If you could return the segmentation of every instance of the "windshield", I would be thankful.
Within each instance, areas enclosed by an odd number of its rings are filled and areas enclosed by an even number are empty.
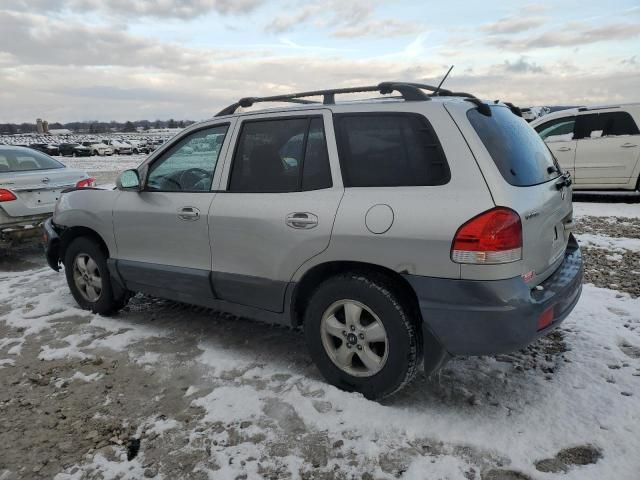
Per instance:
[[[65,168],[63,164],[44,154],[35,150],[17,149],[8,149],[2,148],[0,151],[0,173],[5,172],[14,172],[40,170]]]
[[[560,175],[560,170],[554,158],[548,148],[535,130],[528,125],[525,120],[512,113],[508,107],[494,104],[491,108],[491,116],[487,116],[481,113],[475,108],[467,111],[467,117],[489,153],[505,180],[515,186],[530,186],[540,184],[556,178]]]

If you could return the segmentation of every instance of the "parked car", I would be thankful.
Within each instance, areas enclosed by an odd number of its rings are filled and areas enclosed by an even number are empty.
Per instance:
[[[78,143],[61,143],[58,148],[61,156],[70,156],[74,157],[91,156],[91,149],[85,146]]]
[[[5,248],[24,240],[40,236],[40,229],[35,228],[53,213],[55,203],[59,198],[63,190],[72,187],[89,187],[94,185],[95,180],[81,170],[68,168],[48,155],[29,148],[12,146],[0,146],[0,247]]]
[[[114,154],[113,148],[100,142],[94,141],[83,141],[82,145],[89,148],[92,156],[110,156]]]
[[[31,148],[40,151],[49,155],[55,156],[59,155],[59,147],[56,145],[44,143],[33,143],[28,145],[30,149]]]
[[[384,83],[348,91],[399,93],[403,98],[336,103],[334,99],[342,90],[321,91],[325,101],[266,111],[236,113],[237,108],[274,100],[301,101],[307,94],[245,99],[224,109],[213,119],[187,127],[135,169],[122,172],[113,191],[75,191],[64,194],[53,217],[44,226],[47,260],[55,271],[63,264],[70,290],[80,307],[102,314],[117,312],[136,291],[304,329],[311,356],[327,381],[341,388],[361,392],[369,398],[381,398],[408,384],[423,363],[427,375],[439,369],[450,355],[488,355],[518,350],[558,326],[574,307],[581,293],[582,260],[573,229],[570,180],[560,170],[546,146],[513,107],[443,90],[432,96],[433,86],[399,83]]]
[[[527,122],[531,122],[536,119],[551,112],[549,107],[521,107],[522,116]]]
[[[570,172],[574,179],[574,189],[640,190],[640,103],[623,105],[595,107],[583,107],[558,111],[545,116],[531,123],[557,159],[562,168]]]
[[[130,155],[133,153],[133,149],[131,145],[121,142],[117,140],[112,140],[103,140],[102,143],[111,147],[114,153],[118,155]]]
[[[132,148],[132,153],[135,154],[147,154],[151,151],[146,142],[132,140],[127,142]]]

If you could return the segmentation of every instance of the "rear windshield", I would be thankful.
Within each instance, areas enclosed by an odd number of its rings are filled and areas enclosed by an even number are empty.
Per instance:
[[[0,173],[5,172],[15,172],[64,168],[64,165],[44,154],[35,150],[25,149],[6,149],[0,149]]]
[[[548,148],[535,130],[528,125],[525,120],[512,113],[509,108],[494,104],[491,108],[491,116],[486,116],[474,108],[467,112],[467,117],[489,153],[505,180],[513,186],[530,186],[540,184],[558,177],[561,171]]]

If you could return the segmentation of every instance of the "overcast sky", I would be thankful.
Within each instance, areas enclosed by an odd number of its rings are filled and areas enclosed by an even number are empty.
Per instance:
[[[485,98],[508,100],[520,105],[581,104],[640,101],[640,5],[637,0],[558,0],[548,3],[447,1],[305,0],[0,0],[0,122],[34,121],[37,116],[52,121],[150,119],[204,119],[240,97],[266,95],[326,87],[352,86],[388,80],[404,80],[437,83],[450,64],[456,64],[446,87],[468,91]]]

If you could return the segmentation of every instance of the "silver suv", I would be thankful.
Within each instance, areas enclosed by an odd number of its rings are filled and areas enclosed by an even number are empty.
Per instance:
[[[81,307],[103,314],[115,313],[135,291],[304,329],[311,356],[326,379],[338,387],[378,398],[391,394],[409,382],[423,363],[427,375],[435,371],[452,355],[494,354],[520,349],[558,325],[574,307],[581,293],[582,261],[573,230],[570,182],[536,132],[519,116],[518,108],[497,102],[488,104],[468,94],[440,90],[426,85],[390,82],[368,87],[318,91],[272,97],[242,99],[209,120],[191,126],[153,153],[139,168],[121,173],[114,191],[78,190],[62,195],[52,219],[45,224],[48,262],[57,271],[62,261],[71,292]],[[335,103],[338,94],[355,92],[399,93],[395,96],[359,101]],[[298,103],[287,108],[238,113],[236,109],[268,101]]]

